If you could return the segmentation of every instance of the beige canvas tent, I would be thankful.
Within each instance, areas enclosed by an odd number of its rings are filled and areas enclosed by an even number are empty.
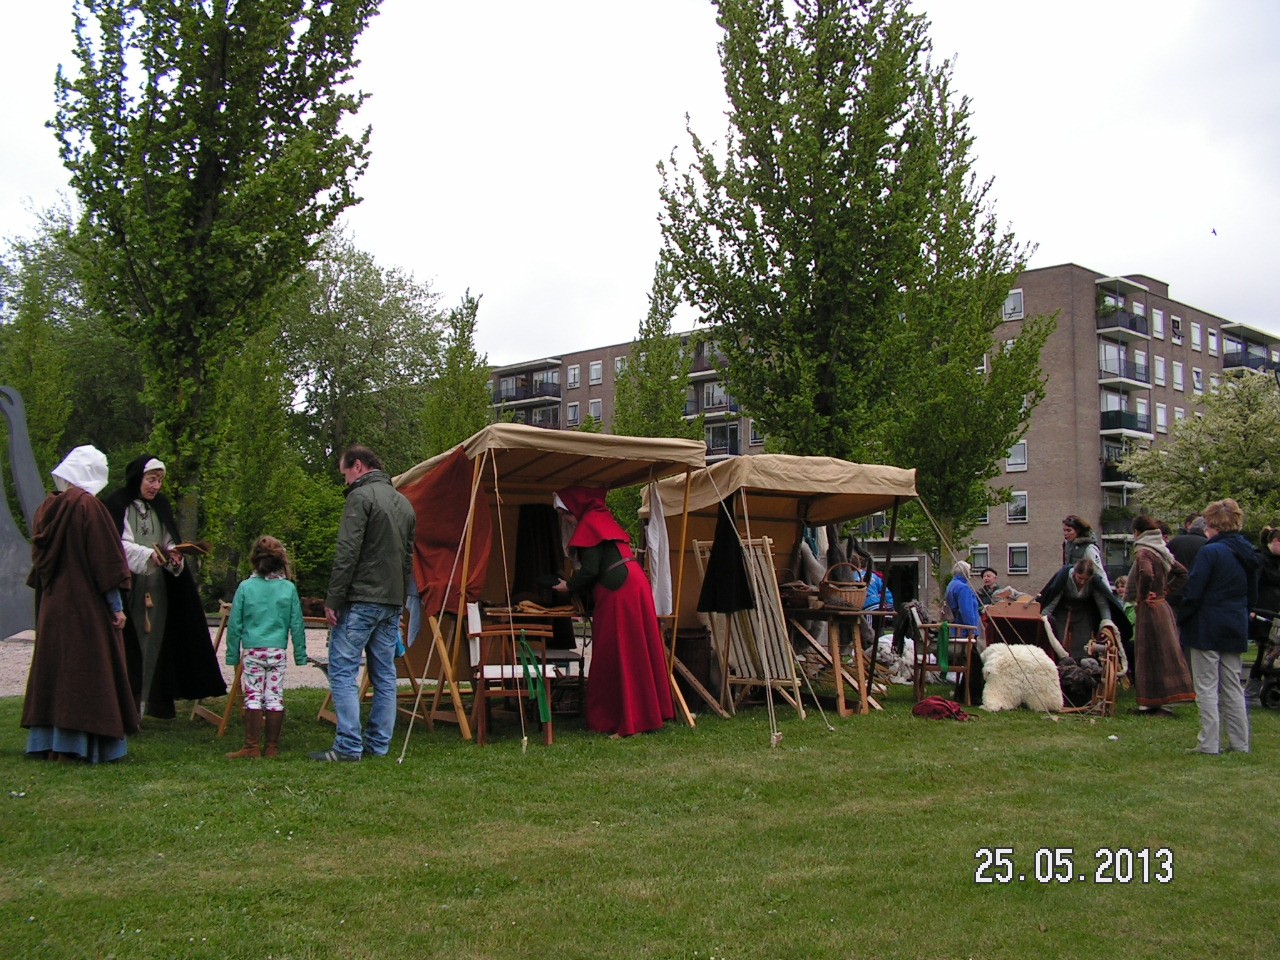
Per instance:
[[[683,507],[683,492],[693,471],[705,467],[705,445],[695,440],[638,438],[545,429],[519,424],[494,424],[483,429],[455,448],[426,461],[394,478],[394,485],[414,503],[420,518],[416,570],[423,597],[438,597],[436,610],[428,604],[424,612],[433,616],[442,610],[458,615],[454,647],[460,642],[465,600],[504,601],[507,588],[506,577],[514,561],[516,521],[520,504],[550,502],[554,491],[571,486],[618,488],[667,478],[679,489],[672,498]],[[673,683],[678,710],[691,725],[692,716]],[[430,551],[424,551],[423,539],[435,537]],[[456,570],[450,569],[450,551],[458,556]],[[465,717],[456,709],[465,736],[468,732]],[[425,568],[434,558],[436,573],[428,575]],[[487,563],[487,575],[478,566]]]
[[[680,626],[695,626],[699,585],[696,566],[692,561],[691,542],[713,540],[720,502],[734,492],[744,495],[739,534],[745,538],[749,532],[741,527],[749,521],[751,538],[771,537],[778,562],[787,564],[805,525],[816,526],[845,521],[896,508],[917,496],[914,469],[854,463],[834,458],[765,454],[726,459],[692,475],[687,500],[687,534],[679,540],[680,525],[684,520],[684,485],[665,480],[658,485],[672,542],[672,570],[679,568],[681,555],[690,559],[684,566],[680,611]],[[647,496],[640,515],[648,515]]]

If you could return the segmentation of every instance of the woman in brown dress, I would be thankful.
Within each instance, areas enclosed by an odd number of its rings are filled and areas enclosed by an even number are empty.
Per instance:
[[[1176,620],[1167,599],[1169,591],[1181,592],[1189,572],[1175,559],[1166,546],[1157,521],[1146,515],[1139,515],[1133,522],[1135,552],[1123,599],[1134,603],[1136,612],[1134,641],[1135,653],[1135,684],[1139,710],[1145,713],[1171,715],[1171,704],[1195,701],[1194,686],[1189,668],[1181,650]]]

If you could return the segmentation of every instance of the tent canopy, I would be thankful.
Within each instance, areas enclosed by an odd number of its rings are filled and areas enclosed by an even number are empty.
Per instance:
[[[689,519],[686,543],[678,544],[684,493],[684,478],[672,478],[657,484],[672,545],[672,568],[677,570],[680,551],[691,552],[693,540],[712,541],[721,501],[733,494],[740,494],[734,513],[738,532],[744,538],[771,537],[780,580],[792,579],[796,573],[788,568],[803,525],[817,526],[846,521],[888,509],[917,496],[914,470],[889,466],[858,464],[833,458],[763,454],[736,457],[715,463],[692,475],[688,503]],[[686,559],[680,616],[682,626],[697,623],[694,611],[699,590],[695,563]],[[648,517],[648,491],[640,516]]]
[[[705,445],[702,441],[670,438],[640,438],[547,429],[520,424],[499,423],[484,428],[460,445],[472,462],[489,454],[494,460],[504,503],[549,502],[552,493],[567,486],[591,486],[611,489],[630,486],[705,466]],[[453,450],[429,459],[394,478],[395,487],[405,489],[442,466]],[[493,493],[493,467],[485,467],[481,480],[486,492]],[[683,479],[675,502],[683,503]]]
[[[833,458],[763,454],[722,460],[693,475],[687,504],[691,516],[715,516],[719,502],[732,493],[744,491],[748,498],[748,515],[753,523],[772,520],[816,526],[853,519],[891,508],[894,503],[916,498],[915,470],[888,466],[859,464]],[[683,482],[673,480],[658,484],[667,518],[682,512]],[[647,499],[640,515],[648,516]]]

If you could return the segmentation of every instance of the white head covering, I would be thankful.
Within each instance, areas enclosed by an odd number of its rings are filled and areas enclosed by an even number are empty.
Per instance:
[[[51,473],[59,490],[66,490],[68,485],[74,485],[94,495],[98,494],[108,483],[108,465],[106,455],[91,445],[75,447],[68,455]]]
[[[144,474],[155,470],[159,470],[165,472],[166,468],[164,463],[158,459],[153,457],[147,461],[142,472]]]

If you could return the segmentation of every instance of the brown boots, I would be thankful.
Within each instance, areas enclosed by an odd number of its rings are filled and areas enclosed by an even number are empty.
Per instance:
[[[259,758],[260,754],[260,746],[264,724],[264,710],[246,710],[243,713],[245,733],[245,743],[241,750],[226,754],[227,759]]]
[[[279,740],[285,714],[281,711],[245,710],[243,714],[245,731],[245,746],[240,750],[226,754],[227,759],[257,758],[262,755],[272,759],[279,756]],[[265,753],[260,753],[260,745],[265,738]]]
[[[279,739],[285,715],[284,710],[278,711],[266,711],[265,716],[265,757],[270,758],[279,757]]]

